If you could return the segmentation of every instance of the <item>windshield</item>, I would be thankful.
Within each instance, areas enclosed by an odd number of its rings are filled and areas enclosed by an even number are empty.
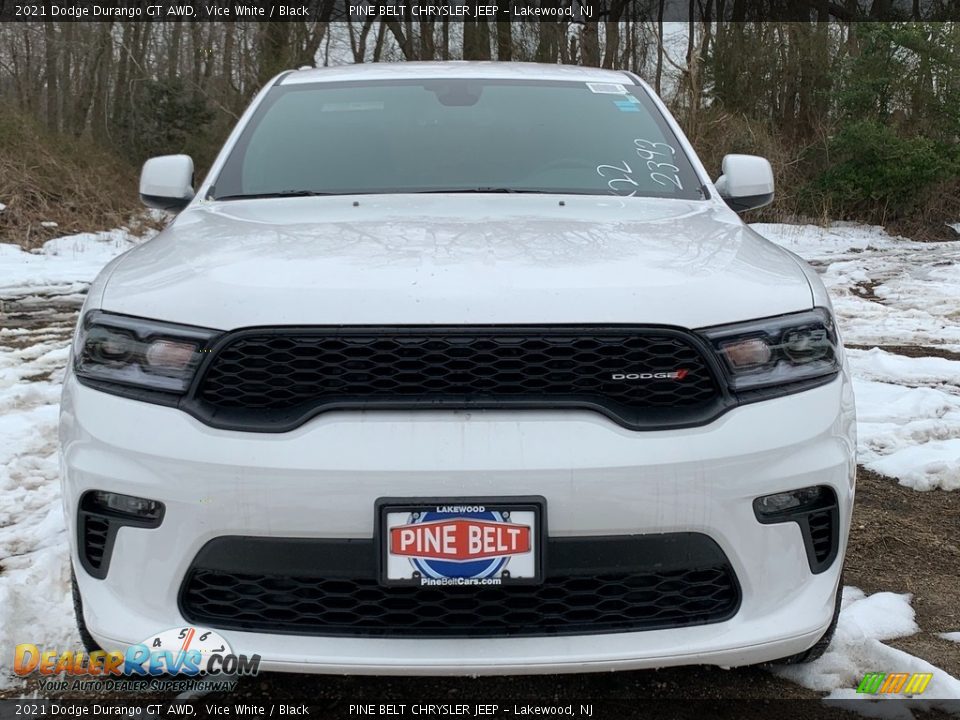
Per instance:
[[[701,199],[700,184],[690,163],[657,108],[640,86],[605,83],[476,79],[425,79],[421,80],[295,84],[273,88],[248,123],[216,181],[211,195],[218,199],[254,196],[432,192],[530,192],[660,197]]]

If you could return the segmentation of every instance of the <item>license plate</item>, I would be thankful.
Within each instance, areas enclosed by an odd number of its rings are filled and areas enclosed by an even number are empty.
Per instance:
[[[540,583],[542,579],[542,556],[544,544],[543,498],[493,499],[453,498],[420,500],[386,499],[378,500],[378,544],[380,555],[380,582],[385,585],[404,585],[445,587]]]

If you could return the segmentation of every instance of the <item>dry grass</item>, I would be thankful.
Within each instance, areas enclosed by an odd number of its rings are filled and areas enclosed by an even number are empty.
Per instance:
[[[30,250],[51,238],[72,233],[112,228],[126,224],[142,210],[137,193],[137,170],[128,163],[82,139],[48,135],[34,120],[5,110],[0,113],[0,202],[8,206],[0,215],[0,243],[13,243]],[[57,227],[43,227],[45,223],[55,222]]]
[[[690,138],[712,179],[719,177],[723,156],[732,153],[759,155],[770,160],[775,175],[776,197],[772,205],[745,215],[747,222],[779,222],[810,223],[825,226],[835,220],[847,220],[882,225],[891,233],[922,241],[958,240],[958,233],[948,225],[960,221],[960,177],[950,177],[931,187],[919,207],[906,216],[893,218],[879,202],[872,207],[863,207],[854,212],[847,208],[832,206],[830,198],[816,189],[815,179],[829,160],[828,143],[831,130],[827,127],[820,128],[816,136],[802,143],[792,141],[772,126],[715,108],[703,109]],[[681,124],[689,126],[680,114]]]
[[[711,177],[716,179],[720,174],[723,157],[728,154],[740,153],[763,156],[770,161],[775,174],[776,198],[772,205],[748,215],[746,220],[768,222],[801,221],[821,224],[829,220],[826,207],[819,207],[812,213],[797,193],[806,183],[800,159],[802,153],[795,148],[788,146],[781,134],[761,123],[717,109],[711,108],[703,111],[691,140]]]
[[[954,230],[949,226],[960,221],[960,177],[952,177],[939,184],[930,191],[928,199],[923,208],[916,216],[892,222],[887,224],[889,232],[921,241],[947,241],[960,239],[960,231]]]

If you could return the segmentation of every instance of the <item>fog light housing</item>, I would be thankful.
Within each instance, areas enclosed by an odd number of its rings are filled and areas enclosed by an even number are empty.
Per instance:
[[[824,497],[826,489],[819,486],[813,486],[760,497],[754,501],[754,507],[758,516],[768,518],[793,511],[799,510],[801,511],[816,507],[819,502]]]
[[[119,529],[125,527],[152,529],[159,527],[163,519],[165,508],[163,503],[151,499],[99,490],[92,490],[84,493],[80,499],[77,520],[78,553],[81,566],[92,578],[103,579],[107,575]]]
[[[836,558],[839,550],[840,524],[839,507],[836,493],[829,486],[810,486],[758,497],[753,502],[753,508],[757,519],[761,524],[770,525],[794,522],[799,526],[811,572],[817,574],[826,571]]]
[[[106,514],[118,514],[147,521],[158,521],[162,516],[163,504],[157,501],[139,497],[102,491],[93,491],[89,497],[87,509],[91,511]]]

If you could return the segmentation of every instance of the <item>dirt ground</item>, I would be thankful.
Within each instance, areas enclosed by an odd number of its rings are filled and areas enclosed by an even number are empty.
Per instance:
[[[894,481],[861,468],[859,472],[856,501],[845,572],[845,583],[858,587],[868,593],[879,591],[908,592],[914,595],[912,604],[921,630],[918,634],[888,643],[909,653],[923,658],[955,676],[960,676],[960,645],[938,637],[938,633],[957,631],[960,627],[960,493],[939,491],[919,492],[897,485]]]

